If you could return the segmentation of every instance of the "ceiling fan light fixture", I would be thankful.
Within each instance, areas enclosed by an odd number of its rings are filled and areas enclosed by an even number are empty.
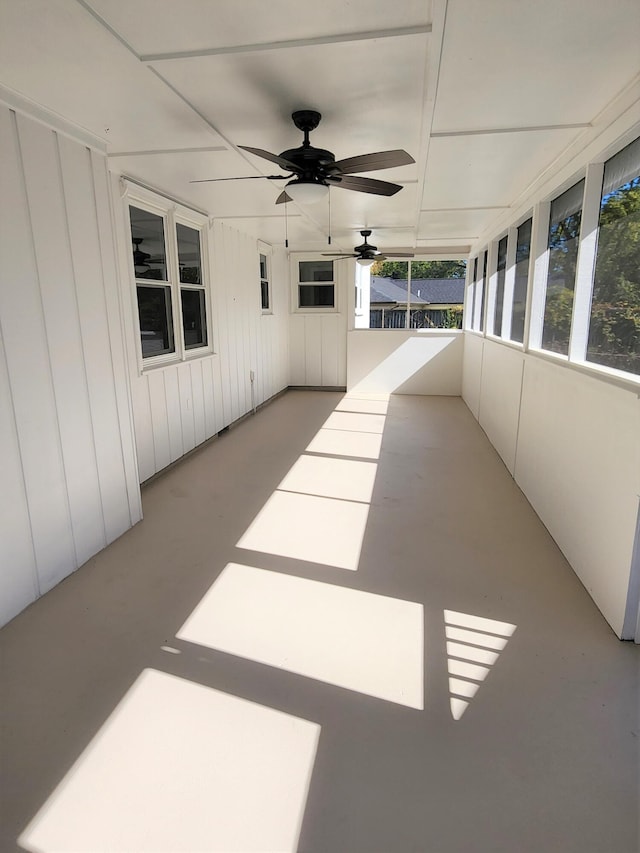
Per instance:
[[[376,258],[358,257],[356,260],[358,264],[365,267],[369,267],[374,264]]]
[[[295,202],[301,204],[311,204],[319,202],[326,197],[329,191],[329,186],[317,181],[300,179],[291,181],[286,185],[285,190],[288,196]]]

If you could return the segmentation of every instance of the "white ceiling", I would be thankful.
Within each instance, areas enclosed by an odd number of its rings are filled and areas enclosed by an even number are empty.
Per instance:
[[[331,191],[331,223],[328,204],[288,209],[289,247],[298,250],[326,250],[329,230],[335,246],[348,250],[359,241],[360,228],[374,228],[373,241],[381,248],[416,246],[433,252],[462,251],[508,211],[640,72],[640,3],[636,0],[424,0],[323,0],[322,4],[289,0],[4,0],[0,5],[0,83],[106,140],[111,168],[220,218],[228,219],[271,244],[284,243],[284,209],[273,204],[285,181],[260,180],[191,184],[198,179],[272,174],[278,168],[237,148],[244,144],[278,153],[303,141],[289,117],[293,109],[316,108],[324,117],[310,141],[334,152],[337,158],[401,147],[415,158],[416,164],[370,175],[404,184],[392,199],[337,189]]]

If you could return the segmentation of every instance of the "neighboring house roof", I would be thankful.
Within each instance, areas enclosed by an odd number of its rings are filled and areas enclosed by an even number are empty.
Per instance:
[[[464,293],[465,281],[463,277],[459,279],[415,279],[411,281],[411,303],[417,305],[422,304],[441,305],[462,304],[464,300]],[[407,281],[377,276],[371,276],[370,303],[394,303],[407,304]]]

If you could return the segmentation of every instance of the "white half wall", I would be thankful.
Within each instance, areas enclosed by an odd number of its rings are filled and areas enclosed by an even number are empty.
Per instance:
[[[127,307],[125,321],[139,473],[139,481],[143,482],[288,386],[288,263],[283,251],[274,251],[270,258],[272,313],[263,313],[261,308],[258,245],[255,238],[216,220],[208,230],[212,313],[213,354],[140,371],[138,357],[139,342],[135,328],[136,296],[134,282],[130,280],[129,257],[131,242],[127,213],[120,197],[120,178],[113,174],[112,186],[118,209],[118,225],[123,302]]]
[[[640,400],[637,390],[612,383],[550,359],[531,354],[467,333],[465,337],[465,368],[463,398],[532,505],[616,634],[631,640],[637,616],[636,579],[631,577],[640,490]]]
[[[351,330],[347,337],[347,391],[354,393],[436,395],[460,396],[462,388],[462,369],[464,345],[463,332],[447,330],[414,331],[408,330],[368,330]]]
[[[141,514],[115,258],[111,209],[105,156],[46,124],[0,102],[0,445],[2,481],[0,492],[0,624],[6,622],[137,522]]]

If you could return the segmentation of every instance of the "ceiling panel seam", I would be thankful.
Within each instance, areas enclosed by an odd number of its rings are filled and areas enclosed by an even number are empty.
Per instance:
[[[75,0],[79,5],[94,18],[94,20],[102,26],[137,59],[140,60],[140,56],[135,50],[130,43],[113,28],[109,25],[107,21],[103,18],[84,0]]]
[[[163,155],[193,153],[225,152],[229,150],[224,146],[202,146],[200,147],[172,148],[168,149],[159,149],[137,150],[114,152],[110,152],[108,156],[111,158],[118,157],[129,157],[155,155]]]
[[[590,122],[553,125],[527,126],[503,128],[470,129],[451,131],[436,131],[431,133],[431,138],[447,138],[499,134],[508,134],[534,132],[559,131],[588,128],[592,126]]]
[[[432,15],[432,21],[436,24],[434,33],[432,22],[431,57],[427,52],[423,82],[421,133],[419,142],[420,160],[418,165],[419,183],[414,212],[414,239],[417,240],[420,230],[420,210],[425,190],[427,168],[432,130],[433,126],[442,59],[442,54],[448,6],[448,0],[433,0]]]
[[[271,42],[233,45],[184,51],[168,52],[143,55],[139,57],[142,62],[158,62],[242,53],[260,52],[304,47],[328,45],[340,43],[401,37],[429,33],[431,32],[431,24],[390,29],[329,35]]]

